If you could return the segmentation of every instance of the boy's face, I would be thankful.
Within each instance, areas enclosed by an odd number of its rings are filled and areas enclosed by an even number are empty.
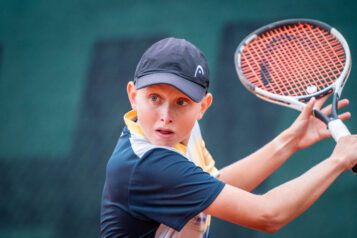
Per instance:
[[[212,99],[211,94],[207,94],[200,103],[196,103],[183,93],[174,87],[164,84],[153,85],[137,90],[135,88],[134,83],[128,83],[128,93],[133,109],[137,111],[138,120],[146,136],[150,142],[156,145],[174,147],[178,142],[187,145],[191,131],[195,123],[195,121],[201,119],[204,113],[211,103]]]

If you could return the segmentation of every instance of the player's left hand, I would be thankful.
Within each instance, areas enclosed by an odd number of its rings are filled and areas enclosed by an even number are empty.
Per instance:
[[[294,142],[296,149],[300,149],[305,148],[323,139],[331,136],[331,134],[327,128],[326,124],[320,120],[313,116],[313,109],[319,110],[327,116],[331,114],[332,106],[331,104],[321,109],[321,108],[329,96],[325,96],[319,99],[312,98],[308,103],[305,108],[294,122],[288,129],[294,136]],[[343,99],[338,102],[338,108],[346,107],[349,103],[348,99]],[[348,111],[339,115],[340,120],[344,120],[348,119],[352,116]]]

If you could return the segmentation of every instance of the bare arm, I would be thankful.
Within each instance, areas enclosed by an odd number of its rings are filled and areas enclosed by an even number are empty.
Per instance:
[[[218,179],[233,186],[249,191],[253,190],[257,186],[276,170],[279,167],[295,152],[293,138],[294,138],[288,131],[284,131],[272,141],[267,144],[259,150],[249,156],[230,165],[220,170]]]
[[[313,108],[320,109],[327,98],[326,96],[325,98],[317,100],[311,100],[303,111],[292,125],[288,129],[284,131],[273,140],[256,152],[245,158],[222,169],[218,178],[224,182],[233,186],[241,188],[247,191],[251,191],[271,174],[279,167],[297,150],[310,146],[318,141],[331,136],[329,131],[326,129],[326,125],[312,116],[312,112]],[[331,113],[331,105],[330,105],[321,110],[327,115]],[[340,117],[343,121],[351,117],[350,113],[343,113]],[[349,101],[345,99],[340,101],[338,106],[341,107],[348,105]]]
[[[320,163],[299,177],[275,188],[263,195],[256,195],[235,187],[227,185],[225,187],[215,200],[204,212],[228,221],[258,230],[270,232],[275,232],[290,221],[302,213],[316,201],[320,196],[342,172],[351,169],[357,161],[357,155],[353,152],[357,150],[357,136],[348,136],[340,139],[331,157]]]

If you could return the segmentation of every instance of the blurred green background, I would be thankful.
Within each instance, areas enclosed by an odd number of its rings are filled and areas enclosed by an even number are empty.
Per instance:
[[[122,115],[130,109],[125,90],[126,83],[132,79],[136,64],[144,50],[157,40],[169,36],[185,38],[195,44],[207,55],[211,71],[211,91],[214,97],[214,103],[201,123],[202,131],[208,147],[220,168],[249,154],[270,140],[291,123],[299,113],[257,99],[243,88],[237,78],[233,63],[233,54],[240,41],[250,32],[260,26],[279,20],[290,18],[311,18],[326,22],[339,30],[346,38],[350,46],[353,59],[357,54],[357,4],[354,0],[248,1],[214,1],[112,0],[105,1],[91,0],[0,0],[0,237],[99,237],[100,202],[106,164],[123,126]],[[267,234],[240,227],[218,219],[213,219],[210,237],[356,237],[357,212],[357,177],[350,171],[341,176],[309,210],[274,234]],[[329,139],[297,153],[260,186],[254,192],[262,193],[300,174],[329,155],[334,147],[333,139]],[[353,88],[357,86],[354,67],[343,95],[351,100],[348,110],[352,112],[352,119],[346,123],[352,132],[357,133],[357,126],[354,117],[357,113],[357,97]]]

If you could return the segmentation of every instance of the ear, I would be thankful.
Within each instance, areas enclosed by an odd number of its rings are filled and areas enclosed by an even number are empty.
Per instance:
[[[201,104],[200,113],[198,119],[198,120],[202,119],[202,118],[206,111],[211,105],[212,103],[213,97],[211,93],[207,93],[200,103]]]
[[[137,91],[133,82],[131,80],[127,85],[127,92],[130,103],[133,110],[136,110],[136,101]]]

